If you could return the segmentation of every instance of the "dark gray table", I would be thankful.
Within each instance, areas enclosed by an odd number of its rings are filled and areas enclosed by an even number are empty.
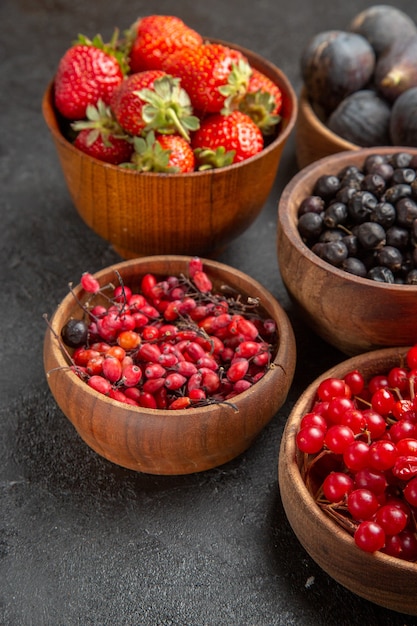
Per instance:
[[[174,626],[365,625],[410,626],[416,619],[385,610],[353,595],[328,577],[306,554],[289,527],[281,504],[277,480],[277,457],[284,422],[302,389],[320,373],[344,357],[304,328],[293,310],[279,276],[275,246],[276,206],[282,189],[296,171],[293,138],[288,142],[274,189],[259,219],[218,259],[244,271],[260,281],[284,304],[297,336],[298,362],[294,383],[287,402],[249,450],[239,458],[219,469],[184,477],[157,477],[138,474],[118,467],[97,456],[80,439],[53,401],[45,379],[42,361],[42,343],[45,330],[44,313],[51,314],[67,290],[68,281],[77,281],[84,270],[93,271],[120,260],[115,252],[84,225],[71,203],[51,140],[41,115],[41,96],[61,56],[79,32],[91,36],[98,32],[109,38],[115,26],[126,27],[143,13],[176,14],[206,35],[232,41],[256,51],[281,67],[300,92],[299,55],[307,39],[318,31],[344,27],[359,10],[374,3],[297,0],[260,0],[252,3],[242,0],[131,2],[124,0],[1,0],[0,76],[1,283],[0,528],[0,624],[7,626]],[[400,0],[394,3],[417,19],[415,0]]]

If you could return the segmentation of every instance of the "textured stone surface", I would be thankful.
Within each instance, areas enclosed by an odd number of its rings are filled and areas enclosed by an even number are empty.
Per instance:
[[[224,0],[170,2],[163,0],[153,6],[146,2],[59,0],[2,0],[0,7],[1,38],[0,43],[0,179],[1,357],[0,380],[0,624],[7,626],[205,626],[246,625],[255,626],[364,625],[409,626],[417,621],[374,606],[343,589],[314,564],[298,543],[284,516],[277,483],[277,459],[281,433],[287,416],[298,395],[311,380],[342,357],[303,327],[291,306],[278,273],[275,249],[276,205],[282,188],[296,171],[292,138],[288,144],[273,192],[258,221],[223,253],[219,260],[243,270],[263,283],[286,308],[297,335],[298,363],[295,382],[284,407],[245,454],[221,468],[187,477],[151,477],[124,470],[98,457],[80,439],[55,404],[47,388],[42,363],[42,343],[45,330],[44,313],[50,315],[67,290],[67,282],[77,282],[83,270],[94,271],[119,260],[117,254],[85,226],[74,210],[40,109],[42,95],[57,66],[58,60],[80,31],[91,37],[98,31],[108,38],[116,25],[125,28],[140,15],[155,12],[178,15],[206,35],[232,41],[256,51],[281,67],[299,92],[298,56],[308,37],[321,30],[344,27],[359,10],[372,3],[354,0],[350,3],[270,0]],[[415,3],[405,0],[395,4],[417,19]]]

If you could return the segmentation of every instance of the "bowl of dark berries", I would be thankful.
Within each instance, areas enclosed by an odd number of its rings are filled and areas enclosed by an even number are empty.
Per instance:
[[[44,364],[50,389],[62,411],[72,423],[83,440],[100,455],[123,467],[151,474],[185,474],[201,471],[223,464],[244,452],[283,404],[293,377],[295,365],[295,343],[292,328],[285,312],[271,294],[257,281],[235,269],[212,260],[174,255],[127,260],[94,274],[84,273],[78,286],[72,287],[49,321],[44,344]]]
[[[224,41],[206,40],[176,17],[153,15],[139,20],[129,29],[130,35],[104,44],[97,36],[92,40],[83,37],[64,54],[43,99],[43,115],[54,142],[73,203],[84,222],[126,258],[162,254],[214,256],[249,227],[261,211],[271,191],[278,169],[283,149],[296,121],[297,98],[289,81],[282,70],[256,53]]]
[[[287,420],[280,446],[278,470],[281,497],[288,520],[298,539],[310,556],[334,579],[356,594],[386,608],[411,615],[417,615],[417,405],[415,393],[417,358],[417,344],[410,347],[386,348],[350,357],[319,376],[300,396]]]
[[[323,158],[300,171],[286,186],[279,201],[277,254],[283,281],[298,311],[317,334],[346,354],[351,355],[379,348],[412,344],[417,341],[417,256],[416,252],[417,232],[417,148],[381,147],[343,152]]]

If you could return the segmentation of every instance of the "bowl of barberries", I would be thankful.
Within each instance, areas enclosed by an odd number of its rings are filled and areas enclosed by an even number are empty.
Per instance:
[[[82,37],[63,55],[43,98],[43,114],[57,151],[70,195],[79,214],[86,224],[112,245],[123,258],[164,254],[214,256],[248,228],[260,213],[272,189],[284,146],[294,126],[297,113],[297,98],[287,77],[277,66],[255,53],[228,42],[207,40],[175,16],[152,15],[137,20],[121,38],[118,29],[110,42],[104,43],[101,37]]]
[[[413,345],[417,340],[416,314],[417,310],[417,148],[381,147],[342,152],[323,158],[300,171],[286,186],[279,201],[277,251],[281,274],[285,285],[296,307],[308,325],[326,341],[349,356],[378,348]]]
[[[295,341],[291,325],[285,312],[271,294],[257,281],[235,269],[212,260],[176,255],[166,255],[127,260],[104,269],[95,274],[84,273],[77,287],[70,286],[70,291],[47,324],[44,346],[44,364],[50,389],[62,411],[72,423],[83,440],[100,455],[121,466],[144,473],[169,475],[194,473],[224,464],[244,452],[284,403],[293,377],[295,365]]]
[[[356,594],[384,607],[410,615],[417,615],[417,400],[416,396],[417,348],[416,344],[410,347],[392,347],[356,355],[338,364],[318,377],[300,396],[286,422],[279,453],[279,484],[284,509],[296,536],[307,552],[331,577]]]

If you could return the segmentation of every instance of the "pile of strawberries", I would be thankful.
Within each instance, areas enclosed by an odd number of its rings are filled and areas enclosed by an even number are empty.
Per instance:
[[[251,66],[247,58],[239,51],[222,44],[205,41],[201,35],[175,16],[151,15],[139,19],[121,36],[116,29],[111,41],[106,44],[98,34],[91,40],[83,36],[64,54],[59,63],[54,82],[54,98],[56,109],[69,125],[69,136],[77,148],[98,159],[138,171],[182,173],[221,167],[245,160],[261,151],[270,137],[274,137],[279,129],[282,95],[278,86],[264,74]]]

